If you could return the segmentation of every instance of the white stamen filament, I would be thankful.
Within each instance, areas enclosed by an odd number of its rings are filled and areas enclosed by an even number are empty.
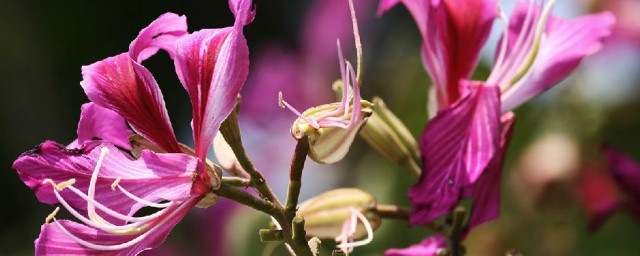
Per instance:
[[[71,233],[54,219],[54,222],[60,230],[73,240],[78,243],[86,247],[97,250],[111,251],[124,249],[134,245],[151,235],[168,221],[174,217],[181,212],[185,210],[186,207],[189,207],[195,203],[194,200],[198,200],[198,197],[193,197],[183,203],[174,211],[173,211],[164,218],[150,229],[141,235],[131,240],[124,243],[113,245],[101,245],[92,243],[81,239]]]
[[[197,197],[191,198],[181,204],[173,202],[159,203],[152,202],[139,197],[130,192],[120,185],[121,177],[119,177],[110,185],[113,191],[117,187],[125,196],[146,207],[163,208],[152,214],[141,217],[135,217],[122,214],[102,204],[95,199],[95,193],[99,171],[109,150],[103,147],[91,177],[87,194],[73,186],[77,180],[71,179],[57,184],[51,179],[44,179],[43,184],[51,184],[53,188],[53,192],[59,203],[81,222],[90,227],[109,233],[116,235],[138,235],[138,236],[124,243],[113,245],[103,245],[91,243],[80,238],[65,229],[63,225],[59,223],[55,217],[60,207],[57,207],[55,211],[46,217],[46,224],[53,220],[57,227],[72,240],[86,247],[97,250],[120,250],[131,246],[147,238],[167,222],[178,214],[195,204],[195,200],[201,199]],[[87,216],[80,213],[67,202],[60,192],[67,189],[87,202]],[[96,209],[98,209],[117,220],[125,222],[127,224],[119,225],[115,225],[107,221],[97,214]]]
[[[109,151],[107,147],[102,147],[100,155],[91,177],[89,186],[88,191],[88,197],[92,199],[92,200],[87,200],[87,210],[89,218],[95,222],[100,222],[110,224],[110,223],[99,216],[95,210],[95,208],[91,201],[94,199],[95,195],[95,187],[97,182],[98,174],[103,162],[106,155]]]
[[[160,208],[165,208],[173,204],[173,202],[159,203],[154,203],[136,196],[125,189],[121,186],[114,183],[122,193],[126,195],[137,202],[149,207]],[[119,179],[115,181],[117,181],[121,178],[117,178]]]
[[[317,117],[306,117],[284,100],[283,100],[281,91],[279,94],[279,105],[282,107],[287,108],[312,127],[316,129],[325,128],[337,128],[348,129],[354,127],[358,122],[361,116],[361,111],[362,107],[360,102],[361,100],[359,85],[357,81],[357,75],[351,63],[343,59],[343,55],[339,41],[337,42],[339,55],[340,65],[343,83],[342,94],[342,98],[338,107]],[[353,107],[349,104],[352,102]]]
[[[346,228],[343,228],[343,233],[336,237],[336,241],[341,242],[336,246],[347,254],[353,251],[354,246],[355,247],[367,245],[373,241],[373,229],[365,216],[361,212],[354,208],[351,208],[352,215],[345,221]],[[353,235],[356,233],[358,220],[363,224],[367,233],[367,237],[363,240],[353,242]]]
[[[87,225],[110,233],[119,234],[134,234],[142,232],[148,228],[147,224],[155,220],[166,212],[177,207],[168,208],[145,217],[126,225],[117,226],[117,225],[96,222],[85,217],[70,206],[66,200],[61,196],[57,190],[54,190],[54,194],[60,203],[74,216]],[[69,189],[83,198],[88,198],[86,195],[74,187],[68,186]],[[99,203],[95,202],[97,207],[102,210],[103,205]],[[49,182],[54,184],[49,178],[45,183]],[[126,220],[120,219],[126,221]]]

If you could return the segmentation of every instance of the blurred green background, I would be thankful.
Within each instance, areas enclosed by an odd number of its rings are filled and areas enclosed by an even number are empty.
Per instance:
[[[640,226],[627,212],[614,213],[597,232],[587,232],[588,218],[582,207],[576,185],[577,177],[589,162],[605,168],[598,151],[600,144],[606,142],[640,160],[640,99],[637,92],[640,87],[640,41],[617,37],[617,42],[607,43],[606,50],[591,58],[567,81],[517,110],[518,120],[508,155],[502,182],[502,215],[499,219],[475,229],[465,242],[470,255],[503,255],[505,250],[514,248],[528,255],[640,255]],[[79,85],[81,67],[125,51],[140,30],[161,14],[169,11],[188,16],[189,30],[230,26],[234,21],[225,1],[30,1],[4,0],[0,5],[0,153],[0,228],[1,255],[33,255],[33,243],[45,218],[55,207],[39,203],[33,194],[19,179],[11,164],[19,155],[45,140],[67,143],[73,141],[81,105],[88,101]],[[426,123],[426,93],[430,82],[422,66],[419,51],[421,39],[411,18],[403,7],[396,7],[380,18],[375,17],[376,0],[357,1],[365,59],[363,98],[381,96],[418,139]],[[296,60],[316,64],[312,49],[319,43],[302,40],[308,33],[323,36],[323,31],[309,31],[322,1],[256,0],[257,18],[245,31],[251,54],[251,88],[245,87],[242,91],[255,96],[254,112],[249,112],[243,117],[243,135],[251,138],[247,146],[253,155],[266,154],[266,162],[288,163],[292,147],[285,147],[267,152],[252,148],[267,140],[292,144],[286,123],[294,120],[293,114],[285,113],[285,124],[261,134],[258,130],[268,125],[258,120],[268,120],[277,109],[275,94],[260,94],[269,81],[256,81],[257,58],[277,45],[288,53],[298,53]],[[267,227],[268,217],[225,201],[209,210],[194,209],[175,229],[161,248],[151,251],[149,255],[259,255],[272,249],[273,244],[260,244],[256,229]],[[311,164],[303,182],[303,199],[330,188],[356,186],[369,191],[382,203],[409,206],[406,191],[415,182],[398,167],[358,139],[344,162],[337,165],[320,166]],[[160,84],[175,128],[182,141],[189,141],[190,108],[187,97],[175,74],[172,62],[162,54],[145,62]],[[352,255],[381,255],[387,247],[406,247],[423,239],[430,233],[419,227],[409,229],[405,221],[385,221],[375,235],[374,243],[356,250]],[[330,82],[322,88],[307,88],[311,83],[298,83],[280,88],[303,108],[331,100]],[[559,12],[573,15],[606,7],[594,1],[564,1]],[[286,170],[276,165],[267,175],[277,191],[285,191]],[[338,78],[337,58],[331,54],[332,67],[314,75],[327,82]],[[483,58],[475,77],[484,78],[488,72],[489,58]],[[349,59],[354,60],[352,38],[341,42]],[[318,91],[320,96],[313,98],[298,94],[296,90]],[[298,76],[307,76],[314,65],[298,72]],[[215,251],[210,247],[226,245],[226,252]],[[281,245],[272,255],[285,255]],[[234,207],[233,214],[227,214],[224,207]],[[331,19],[333,11],[322,13]],[[331,241],[323,245],[331,249]],[[332,45],[336,38],[327,38]]]

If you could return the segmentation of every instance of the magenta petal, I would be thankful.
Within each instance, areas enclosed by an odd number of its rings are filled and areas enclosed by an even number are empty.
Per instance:
[[[584,57],[595,53],[601,49],[603,40],[611,34],[615,20],[614,16],[608,12],[580,17],[572,20],[566,20],[550,15],[546,28],[544,37],[541,42],[538,54],[530,70],[516,83],[503,93],[502,104],[502,111],[507,112],[548,89],[561,81],[571,73],[580,63]],[[518,35],[521,31],[527,14],[528,3],[519,3],[513,13],[509,28],[509,40],[507,53],[511,52]]]
[[[40,235],[35,241],[35,255],[136,255],[141,252],[158,246],[164,241],[173,228],[184,216],[190,207],[183,207],[175,212],[171,213],[158,223],[155,230],[149,230],[150,233],[145,233],[134,235],[118,235],[109,233],[90,227],[67,220],[60,220],[55,223],[47,223],[42,225]],[[60,225],[70,233],[80,239],[93,244],[108,246],[112,246],[129,242],[141,236],[146,235],[139,241],[129,246],[115,250],[101,250],[90,248],[78,243],[62,231],[58,226]],[[197,200],[190,200],[188,206],[193,206]]]
[[[422,49],[422,58],[426,69],[438,89],[438,97],[439,109],[443,109],[459,99],[463,94],[459,83],[461,79],[469,78],[477,63],[481,49],[485,43],[497,14],[497,0],[440,0],[436,1],[430,0],[388,0],[380,2],[377,14],[381,14],[399,2],[403,3],[412,15],[419,29],[424,41]]]
[[[176,71],[191,100],[193,113],[193,123],[194,139],[196,147],[196,155],[201,158],[205,156],[221,123],[232,111],[236,103],[238,94],[248,76],[249,60],[249,53],[247,44],[242,32],[242,27],[227,27],[229,28],[201,30],[178,40],[175,62]]]
[[[500,146],[499,150],[489,164],[486,170],[478,180],[474,197],[473,207],[466,234],[475,227],[483,223],[498,218],[500,211],[500,193],[502,170],[505,156],[511,137],[515,120],[515,115],[511,112],[504,114],[501,118],[502,128],[500,140]]]
[[[233,14],[236,20],[236,24],[240,26],[245,26],[252,22],[255,17],[255,10],[252,10],[251,6],[252,2],[251,0],[229,0],[229,7]]]
[[[603,154],[608,162],[610,171],[615,180],[620,188],[632,198],[635,202],[640,202],[640,164],[628,156],[617,150],[609,146],[604,146],[602,149]]]
[[[389,249],[385,251],[385,256],[436,256],[439,249],[446,248],[446,241],[444,237],[440,235],[435,235],[437,236],[428,237],[418,244],[402,249]]]
[[[179,145],[175,137],[167,112],[162,94],[152,74],[144,67],[138,63],[153,55],[160,49],[164,49],[171,55],[175,54],[175,41],[186,33],[186,17],[168,13],[161,16],[140,32],[137,38],[132,42],[128,53],[124,53],[103,60],[82,68],[83,80],[81,84],[89,99],[100,106],[111,109],[125,118],[137,132],[169,152],[181,152]]]
[[[169,152],[181,152],[170,122],[161,91],[151,73],[144,67],[132,61],[127,53],[114,56],[82,68],[83,80],[81,84],[89,99],[100,106],[113,110],[125,118],[131,125],[135,131],[149,139]]]
[[[129,150],[130,148],[128,137],[134,133],[127,127],[125,119],[117,113],[111,110],[99,106],[93,103],[84,103],[81,109],[81,115],[77,131],[78,139],[76,147],[80,146],[84,141],[99,138],[108,141],[119,147]]]
[[[481,49],[485,43],[491,30],[494,21],[497,16],[498,4],[498,0],[443,0],[443,6],[440,8],[446,8],[446,15],[438,18],[438,35],[432,32],[426,35],[426,40],[442,40],[438,43],[445,48],[443,48],[445,56],[445,67],[447,74],[447,87],[449,98],[449,102],[453,102],[459,98],[461,94],[459,86],[460,79],[469,78],[477,63]],[[437,89],[444,89],[440,87]]]
[[[35,191],[37,197],[42,203],[55,204],[59,203],[53,192],[52,185],[43,183],[44,179],[52,179],[56,184],[73,178],[77,180],[73,187],[87,193],[91,176],[97,163],[102,148],[106,147],[110,152],[106,154],[99,172],[95,196],[97,201],[118,212],[129,216],[139,210],[143,205],[131,199],[118,190],[112,190],[111,186],[117,178],[121,178],[119,185],[138,197],[153,202],[164,200],[179,202],[186,200],[191,194],[191,189],[193,182],[193,175],[199,159],[183,154],[158,154],[148,151],[143,151],[139,159],[135,160],[125,152],[120,150],[111,144],[103,141],[88,141],[84,143],[82,148],[70,150],[61,145],[51,141],[47,141],[34,149],[21,155],[13,164],[24,183]],[[66,188],[59,193],[71,206],[84,212],[87,207],[87,202]]]
[[[588,227],[589,231],[596,231],[612,213],[622,205],[622,201],[619,195],[619,191],[613,179],[608,173],[602,172],[590,166],[587,166],[588,169],[582,171],[577,180],[577,192],[580,198],[581,205],[588,215],[589,221]]]
[[[187,33],[187,24],[185,16],[179,16],[173,13],[167,13],[162,15],[151,23],[150,25],[141,31],[136,39],[130,44],[129,53],[131,59],[138,63],[140,63],[152,56],[160,49],[166,50],[173,59],[175,48],[175,41],[179,38]]]
[[[413,206],[413,212],[410,219],[411,224],[425,225],[437,217],[449,211],[463,197],[472,196],[462,192],[474,185],[495,154],[499,144],[499,91],[497,87],[474,82],[466,82],[470,92],[458,102],[450,107],[438,113],[428,124],[422,135],[420,143],[423,165],[423,171],[418,183],[409,190],[409,196]]]

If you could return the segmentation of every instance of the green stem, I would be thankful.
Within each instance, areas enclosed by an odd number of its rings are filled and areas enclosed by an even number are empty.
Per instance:
[[[290,181],[288,189],[287,199],[285,205],[285,214],[289,219],[293,219],[297,210],[297,205],[299,200],[299,196],[301,188],[301,183],[302,173],[309,149],[309,144],[306,136],[298,140],[293,158],[291,163],[290,174]]]
[[[234,110],[227,118],[220,127],[220,131],[231,148],[240,164],[243,168],[250,176],[251,186],[255,188],[258,193],[265,199],[277,205],[282,205],[266,182],[262,174],[258,171],[250,160],[242,144],[238,123],[237,110]]]
[[[461,243],[461,236],[464,229],[466,215],[467,213],[465,208],[461,206],[457,206],[450,214],[451,221],[451,225],[449,230],[448,239],[448,244],[447,242],[449,252],[451,256],[462,256],[466,253]]]
[[[220,196],[225,197],[250,207],[254,209],[265,213],[269,215],[273,215],[277,208],[274,204],[268,201],[265,201],[255,197],[248,192],[240,188],[224,183],[222,183],[219,189],[213,192]]]
[[[237,187],[247,187],[251,185],[251,181],[247,179],[236,177],[222,177],[222,182],[229,185]]]
[[[409,220],[411,213],[411,209],[407,207],[398,206],[394,205],[377,205],[374,210],[381,218],[386,219]],[[432,222],[426,225],[425,227],[433,232],[442,234],[446,228],[440,223],[436,222]]]

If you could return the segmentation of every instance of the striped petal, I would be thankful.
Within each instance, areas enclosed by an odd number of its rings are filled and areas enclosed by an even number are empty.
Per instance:
[[[143,233],[134,235],[123,235],[113,234],[67,220],[57,220],[52,223],[46,223],[42,225],[40,235],[35,241],[35,255],[136,255],[143,251],[157,247],[165,240],[169,233],[173,228],[184,216],[197,200],[190,200],[182,207],[173,212],[167,213],[159,222],[154,223],[154,227]]]
[[[34,149],[23,154],[14,162],[13,167],[18,173],[25,184],[35,191],[37,198],[42,202],[54,205],[60,202],[54,193],[52,185],[44,181],[50,179],[57,184],[70,180],[75,179],[74,187],[86,194],[88,194],[91,179],[99,160],[102,164],[97,173],[97,181],[95,187],[95,200],[120,214],[131,215],[145,205],[134,200],[117,189],[112,189],[112,185],[117,179],[121,179],[118,184],[132,194],[146,201],[155,202],[166,200],[178,202],[184,201],[190,196],[193,183],[193,175],[198,165],[198,159],[185,154],[156,154],[150,151],[143,151],[139,159],[135,160],[128,155],[111,144],[103,141],[86,141],[80,149],[68,149],[58,143],[47,141]],[[68,189],[64,189],[58,193],[74,208],[86,213],[87,201]],[[109,152],[101,162],[100,159],[102,148],[107,148]]]
[[[136,132],[144,136],[169,152],[181,152],[169,119],[162,94],[157,83],[151,73],[143,66],[139,62],[151,56],[161,48],[167,50],[170,54],[174,54],[175,40],[186,33],[186,20],[184,16],[180,16],[170,13],[161,16],[140,32],[137,38],[132,42],[129,52],[114,56],[82,68],[83,80],[81,84],[89,99],[100,106],[113,110],[125,118],[131,125]]]
[[[468,78],[474,70],[479,58],[480,51],[487,39],[494,21],[497,16],[498,5],[497,0],[388,0],[380,2],[378,14],[382,13],[401,1],[412,15],[419,29],[424,41],[422,52],[423,62],[426,68],[438,90],[438,97],[439,109],[444,109],[464,95],[459,80]]]
[[[472,213],[467,226],[467,233],[477,226],[485,222],[498,218],[500,211],[500,194],[502,170],[505,156],[511,137],[515,120],[515,115],[511,112],[502,115],[501,120],[502,125],[501,130],[500,145],[499,150],[490,163],[483,175],[479,178],[475,189]]]
[[[462,193],[475,184],[478,179],[496,153],[499,144],[499,92],[497,87],[474,82],[465,82],[469,91],[460,101],[437,114],[427,125],[422,135],[420,143],[423,165],[423,171],[418,183],[409,190],[409,197],[413,206],[413,212],[410,219],[411,224],[425,225],[437,217],[449,211],[461,198],[471,196],[470,193]]]
[[[218,129],[223,120],[230,114],[236,103],[237,97],[248,75],[249,61],[249,53],[247,44],[242,32],[243,28],[252,19],[251,0],[232,0],[229,5],[236,16],[236,22],[234,26],[220,29],[208,29],[195,32],[178,40],[175,62],[176,71],[181,82],[188,93],[192,103],[194,140],[196,147],[196,155],[201,158],[205,156],[212,143]]]
[[[502,111],[507,112],[550,88],[561,81],[577,68],[583,58],[599,51],[602,47],[603,40],[611,34],[615,20],[614,16],[609,13],[599,13],[601,14],[587,15],[571,20],[567,20],[551,15],[548,20],[542,39],[539,44],[539,50],[532,65],[523,76],[503,93],[502,100]],[[529,4],[525,3],[519,3],[511,17],[508,34],[507,52],[506,59],[516,58],[508,54],[519,51],[515,48],[520,33],[526,33],[522,27],[527,23]],[[527,63],[513,63],[518,67],[528,65]],[[540,8],[534,7],[533,13],[541,13]]]

